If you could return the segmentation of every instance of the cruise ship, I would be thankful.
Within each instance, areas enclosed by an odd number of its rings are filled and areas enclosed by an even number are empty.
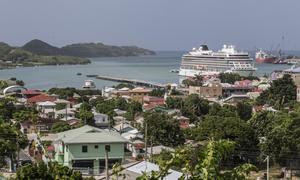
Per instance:
[[[252,58],[250,58],[249,53],[245,52],[237,51],[233,45],[223,45],[222,49],[216,52],[209,50],[208,45],[201,45],[200,48],[194,48],[188,53],[183,55],[182,60],[181,66],[179,72],[179,76],[188,77],[193,77],[196,75],[216,75],[220,73],[227,72],[237,73],[243,76],[248,76],[253,74],[257,70],[254,67]]]

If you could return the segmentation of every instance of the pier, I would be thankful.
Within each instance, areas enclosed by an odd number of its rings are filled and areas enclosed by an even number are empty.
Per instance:
[[[166,85],[164,84],[153,82],[141,80],[135,79],[122,78],[118,77],[107,76],[97,75],[98,76],[93,76],[97,79],[105,80],[110,81],[120,82],[133,84],[136,85],[149,87],[156,88],[166,88]]]

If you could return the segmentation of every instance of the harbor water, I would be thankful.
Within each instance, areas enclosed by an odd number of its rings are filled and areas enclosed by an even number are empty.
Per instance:
[[[181,57],[184,52],[180,51],[174,52],[157,52],[157,54],[152,56],[126,57],[93,58],[91,58],[92,63],[85,65],[73,65],[51,66],[27,67],[20,67],[13,69],[0,70],[0,79],[8,79],[12,77],[22,80],[25,82],[27,88],[30,88],[46,90],[53,87],[72,87],[81,88],[85,80],[89,79],[93,79],[98,89],[104,86],[110,86],[117,83],[103,80],[85,77],[88,75],[101,75],[117,77],[128,78],[150,81],[160,83],[178,83],[179,79],[178,74],[169,72],[173,69],[179,69],[181,61]],[[260,64],[255,65],[258,69],[255,75],[261,76],[265,74],[268,75],[275,70],[280,70],[290,68],[290,65]],[[77,75],[77,73],[81,73],[83,75]]]

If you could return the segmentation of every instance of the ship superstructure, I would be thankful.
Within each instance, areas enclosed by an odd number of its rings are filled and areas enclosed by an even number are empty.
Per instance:
[[[237,51],[233,45],[223,45],[222,49],[216,52],[209,50],[207,45],[201,45],[200,48],[194,48],[188,53],[183,55],[180,70],[178,75],[188,77],[193,77],[196,75],[215,75],[224,72],[230,72],[237,73],[243,76],[247,76],[252,75],[255,70],[253,63],[253,59],[249,57],[249,53],[245,52]]]

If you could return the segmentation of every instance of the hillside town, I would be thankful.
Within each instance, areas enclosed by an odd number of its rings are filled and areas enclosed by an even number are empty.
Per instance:
[[[180,84],[169,84],[164,88],[142,87],[126,83],[121,83],[115,86],[98,89],[89,82],[90,88],[81,89],[69,88],[52,88],[46,91],[35,89],[27,89],[25,83],[15,78],[8,80],[1,80],[0,119],[0,171],[3,176],[10,178],[30,177],[30,170],[22,169],[30,164],[37,166],[44,164],[52,164],[48,168],[57,166],[68,167],[72,173],[77,172],[84,178],[97,179],[113,179],[117,177],[127,179],[158,177],[165,172],[164,179],[178,179],[183,176],[186,180],[190,176],[203,175],[203,170],[197,170],[196,165],[191,162],[202,164],[207,161],[213,164],[204,164],[203,169],[213,167],[209,176],[214,177],[221,176],[236,177],[238,172],[241,178],[252,177],[262,178],[266,176],[266,167],[272,168],[273,176],[284,178],[297,175],[300,166],[299,155],[300,146],[298,128],[300,113],[300,71],[298,67],[275,72],[269,77],[242,76],[232,73],[223,73],[213,76],[197,76],[183,80]],[[214,163],[209,160],[209,153],[216,154]],[[190,152],[197,152],[201,155],[194,154]],[[264,161],[267,157],[268,165]],[[244,167],[238,169],[234,167]]]

